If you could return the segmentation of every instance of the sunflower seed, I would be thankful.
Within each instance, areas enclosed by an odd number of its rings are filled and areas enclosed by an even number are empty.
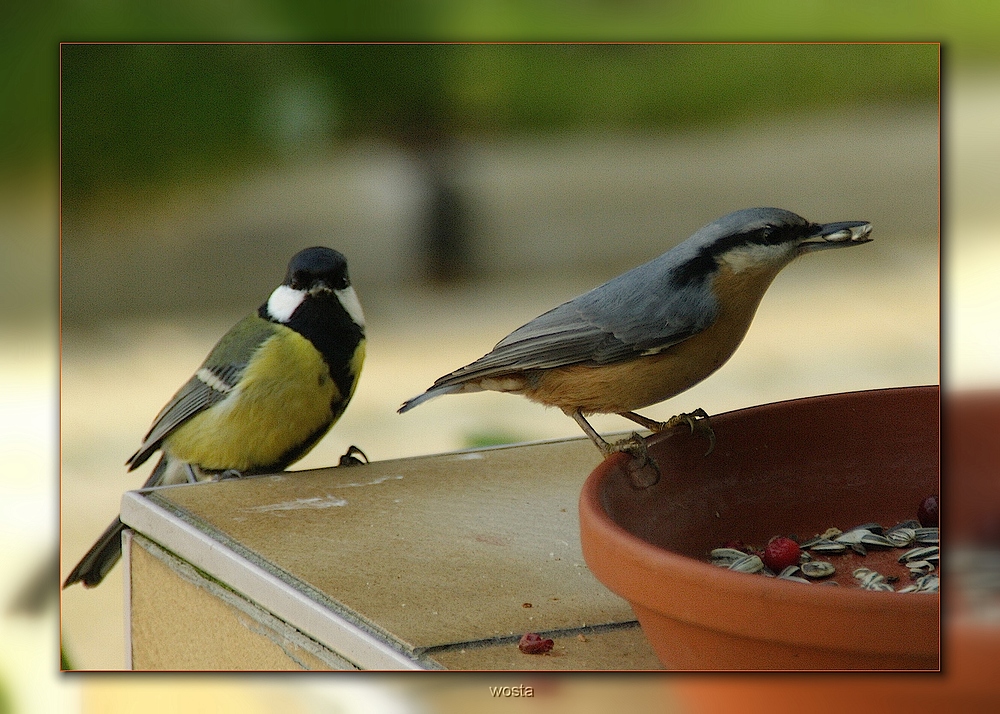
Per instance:
[[[847,545],[861,543],[863,538],[868,535],[871,535],[870,531],[863,529],[853,529],[853,530],[843,533],[833,539],[835,542],[847,544]]]
[[[874,591],[894,591],[892,585],[888,583],[883,575],[868,568],[858,568],[853,571],[853,575],[859,582],[862,589]]]
[[[929,574],[920,577],[912,584],[900,590],[899,592],[917,592],[934,593],[939,592],[939,588],[940,580],[938,575],[934,574]]]
[[[939,543],[939,529],[936,527],[929,527],[927,528],[919,528],[915,529],[915,539],[917,543],[929,545]]]
[[[744,557],[735,561],[728,566],[730,570],[737,572],[750,573],[756,573],[764,570],[764,565],[760,557],[756,555],[748,555],[744,554]]]
[[[869,547],[874,546],[888,548],[896,547],[895,546],[892,540],[885,536],[874,532],[870,532],[861,536],[861,543]]]
[[[712,563],[723,567],[727,567],[733,563],[747,556],[746,552],[731,548],[717,548],[712,550],[710,554]]]
[[[829,539],[822,539],[815,544],[809,549],[817,553],[842,553],[847,550],[847,546],[843,543],[839,543]]]
[[[801,566],[802,573],[808,578],[817,579],[828,577],[835,573],[835,568],[832,563],[825,561],[815,561],[806,563]]]
[[[886,536],[893,544],[896,547],[902,548],[911,546],[915,541],[916,535],[914,529],[909,527],[902,527],[888,531]]]
[[[799,565],[789,565],[783,569],[780,573],[778,573],[777,577],[782,578],[787,578],[795,575],[795,573],[799,571]]]
[[[898,562],[903,563],[920,560],[931,560],[939,558],[940,548],[936,546],[927,546],[914,548],[904,553],[898,558]]]
[[[926,560],[919,560],[917,561],[906,562],[906,566],[909,570],[911,579],[915,579],[920,576],[928,574],[935,569],[935,565]]]

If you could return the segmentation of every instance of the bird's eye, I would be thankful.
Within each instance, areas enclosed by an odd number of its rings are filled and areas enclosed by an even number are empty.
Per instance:
[[[297,271],[292,275],[291,287],[296,290],[301,290],[307,288],[310,282],[310,275],[304,271]]]

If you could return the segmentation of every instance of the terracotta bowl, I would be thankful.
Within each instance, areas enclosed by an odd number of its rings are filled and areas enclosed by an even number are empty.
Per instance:
[[[934,670],[939,668],[939,595],[863,591],[855,587],[797,583],[728,571],[706,562],[710,550],[734,539],[761,546],[774,534],[794,534],[804,538],[834,526],[844,529],[872,521],[888,526],[914,517],[922,499],[939,491],[939,389],[935,386],[866,391],[809,398],[754,407],[711,417],[718,444],[707,458],[705,440],[680,429],[651,436],[648,448],[662,475],[653,487],[635,487],[627,454],[616,454],[604,461],[587,479],[579,502],[584,559],[598,580],[629,601],[646,635],[666,668],[691,670],[859,669]]]

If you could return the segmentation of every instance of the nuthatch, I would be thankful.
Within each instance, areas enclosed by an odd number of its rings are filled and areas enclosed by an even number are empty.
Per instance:
[[[400,414],[435,396],[488,390],[520,394],[543,405],[557,406],[574,419],[605,456],[624,447],[607,443],[585,419],[586,414],[615,413],[656,432],[686,422],[694,429],[695,418],[708,416],[700,410],[659,423],[634,412],[683,392],[712,374],[730,358],[745,336],[764,293],[778,273],[796,257],[814,251],[869,243],[872,224],[862,221],[814,224],[791,212],[775,208],[750,208],[729,214],[708,225],[661,256],[547,312],[512,332],[481,358],[437,380],[426,392],[402,404]]]

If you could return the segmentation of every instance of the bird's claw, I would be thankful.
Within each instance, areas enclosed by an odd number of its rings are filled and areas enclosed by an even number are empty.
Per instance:
[[[712,452],[715,446],[715,434],[711,427],[709,416],[704,409],[698,408],[692,412],[679,414],[663,422],[653,420],[634,412],[623,412],[619,415],[627,418],[654,432],[660,432],[684,424],[688,425],[693,435],[696,430],[704,432],[709,441],[709,447],[704,456],[708,456]]]
[[[660,472],[655,462],[649,454],[646,440],[636,432],[629,437],[609,445],[606,456],[617,452],[623,452],[631,457],[627,463],[626,469],[634,488],[648,488],[656,484],[660,478]]]
[[[709,447],[703,456],[707,456],[715,449],[716,438],[710,422],[710,417],[704,409],[699,408],[689,413],[681,413],[661,423],[661,429],[667,429],[684,424],[688,425],[692,435],[696,430],[702,432],[709,441]]]
[[[362,465],[369,463],[368,457],[366,455],[361,449],[353,445],[351,445],[345,454],[340,457],[339,466],[345,467]],[[361,459],[358,458],[354,455],[360,455]]]
[[[235,469],[227,469],[224,471],[220,472],[216,475],[214,480],[219,481],[243,478],[243,474],[239,471]]]

